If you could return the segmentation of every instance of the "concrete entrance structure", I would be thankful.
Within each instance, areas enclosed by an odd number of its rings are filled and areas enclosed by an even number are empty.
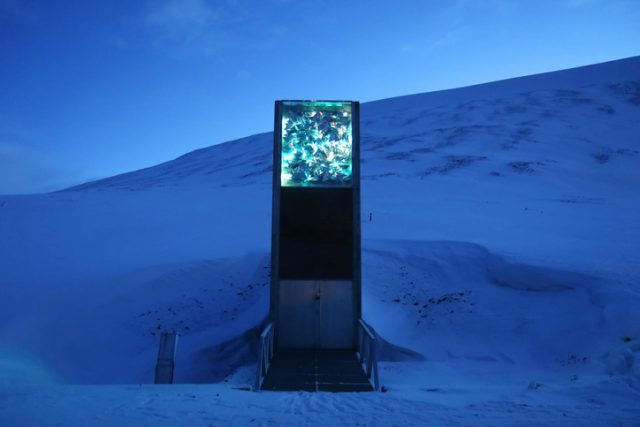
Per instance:
[[[277,349],[355,349],[357,342],[357,323],[361,315],[359,123],[359,103],[350,101],[277,101],[275,110],[271,271],[270,315],[275,327],[275,345]]]
[[[256,388],[268,390],[348,391],[370,391],[378,388],[375,335],[361,319],[361,254],[360,216],[359,123],[359,103],[351,101],[277,101],[275,109],[270,309],[270,320],[260,337],[260,349]]]

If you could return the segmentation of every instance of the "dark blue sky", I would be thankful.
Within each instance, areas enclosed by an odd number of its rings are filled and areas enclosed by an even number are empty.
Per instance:
[[[77,1],[0,0],[0,194],[46,191],[159,163],[198,148],[272,129],[274,99],[353,99],[363,101],[461,86],[640,55],[640,0],[574,0],[528,1],[502,0],[400,1],[205,0]]]

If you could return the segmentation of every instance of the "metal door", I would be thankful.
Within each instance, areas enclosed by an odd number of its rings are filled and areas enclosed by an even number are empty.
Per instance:
[[[353,283],[349,281],[315,281],[281,280],[280,285],[280,298],[278,322],[276,332],[280,348],[322,348],[326,349],[353,348],[354,344],[353,293]]]

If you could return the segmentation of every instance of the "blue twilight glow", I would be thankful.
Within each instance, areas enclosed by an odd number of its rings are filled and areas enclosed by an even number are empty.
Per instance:
[[[0,194],[55,190],[81,182],[155,165],[190,151],[273,129],[273,101],[279,99],[357,99],[363,103],[363,119],[369,114],[367,101],[469,85],[640,55],[640,0],[489,0],[323,1],[190,0],[88,1],[0,0]]]

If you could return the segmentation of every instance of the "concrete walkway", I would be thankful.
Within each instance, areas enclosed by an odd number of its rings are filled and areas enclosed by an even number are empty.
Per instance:
[[[283,391],[313,391],[346,392],[373,391],[373,387],[367,378],[365,373],[358,361],[354,350],[280,350],[275,353],[271,366],[262,386],[262,390]]]

